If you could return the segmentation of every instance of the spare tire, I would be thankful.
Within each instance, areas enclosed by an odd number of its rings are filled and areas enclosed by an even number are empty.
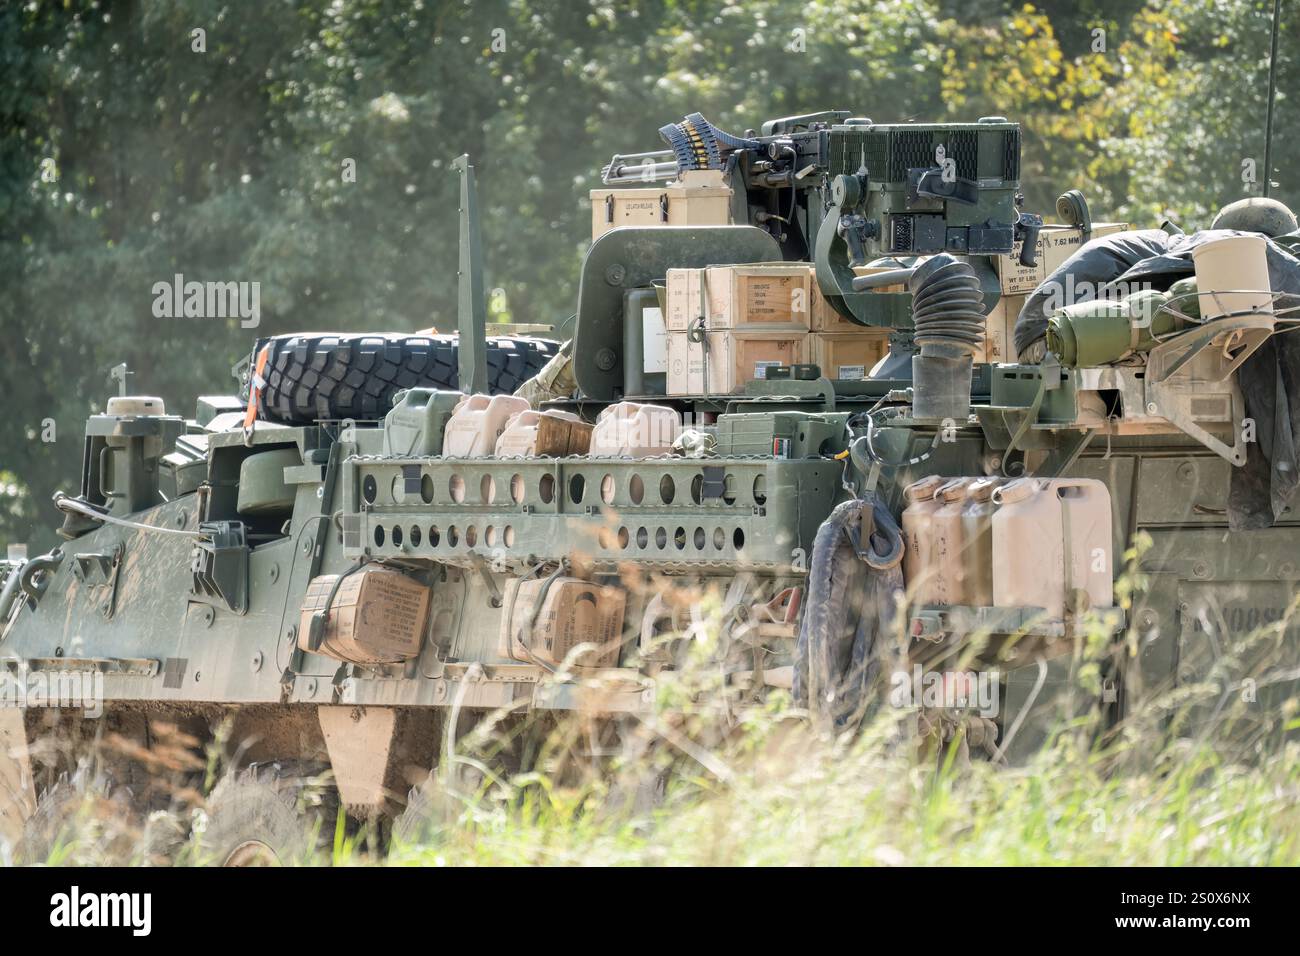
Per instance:
[[[459,389],[458,336],[358,333],[282,335],[258,341],[254,351],[254,363],[264,346],[270,348],[258,410],[261,419],[289,424],[305,424],[320,420],[373,420],[381,418],[391,409],[395,392],[412,387]],[[531,337],[488,337],[486,357],[490,393],[511,393],[536,374],[559,349],[559,342]]]

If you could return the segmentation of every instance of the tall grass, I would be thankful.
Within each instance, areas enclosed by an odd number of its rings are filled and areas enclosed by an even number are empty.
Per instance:
[[[1087,718],[1060,731],[1025,765],[1010,767],[987,761],[958,759],[956,741],[935,753],[900,744],[894,725],[901,716],[888,714],[859,736],[827,740],[775,704],[753,714],[711,757],[726,768],[725,779],[685,757],[673,760],[675,773],[658,805],[637,808],[622,798],[627,788],[654,772],[645,766],[622,766],[608,781],[565,790],[534,776],[462,797],[456,817],[417,845],[395,847],[387,862],[399,865],[1108,865],[1279,865],[1300,863],[1300,744],[1290,741],[1243,764],[1218,742],[1121,734],[1108,746],[1093,745]]]
[[[1046,736],[1030,757],[1013,764],[980,756],[960,715],[946,723],[950,734],[919,739],[916,712],[883,704],[858,730],[834,735],[799,711],[784,690],[758,697],[725,677],[710,637],[699,635],[675,668],[657,675],[654,711],[612,724],[576,714],[546,723],[507,712],[486,715],[460,739],[448,732],[427,824],[411,839],[393,839],[339,816],[310,822],[319,850],[308,862],[329,865],[468,866],[559,865],[1293,865],[1300,862],[1300,749],[1294,656],[1288,615],[1237,640],[1221,634],[1219,655],[1198,682],[1149,692],[1116,727],[1108,724],[1100,686],[1104,664],[1118,654],[1135,661],[1142,641],[1131,632],[1114,641],[1098,626],[1081,635],[1063,662],[1064,682],[1044,707]],[[149,817],[149,834],[90,784],[79,786],[80,807],[45,863],[204,863],[192,839],[157,839],[203,826],[202,800],[178,800],[171,811]],[[224,751],[215,747],[199,765],[205,791],[217,776]]]

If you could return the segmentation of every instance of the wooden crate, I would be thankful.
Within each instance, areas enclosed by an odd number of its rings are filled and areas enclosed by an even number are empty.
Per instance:
[[[709,306],[705,319],[708,330],[736,329],[779,330],[809,327],[812,312],[820,299],[811,266],[803,263],[770,263],[667,270],[667,327],[670,332],[686,331],[705,313],[701,306],[707,294]]]
[[[851,380],[865,379],[873,367],[889,350],[889,330],[868,330],[858,326],[858,332],[814,333],[811,337],[811,361],[820,367],[822,375],[830,379]]]
[[[707,333],[707,353],[704,342],[692,342],[687,332],[668,332],[668,395],[730,394],[740,390],[746,382],[765,378],[767,369],[776,365],[806,364],[809,360],[809,334],[801,328],[790,331],[745,331],[725,330]]]
[[[1003,293],[1024,294],[1033,292],[1050,274],[1083,245],[1082,231],[1077,227],[1053,224],[1042,226],[1038,236],[1037,257],[1036,266],[1029,267],[1019,264],[1020,246],[1019,242],[1010,255],[996,257],[995,262]],[[1128,223],[1094,223],[1090,238],[1096,238],[1128,230]]]
[[[1016,319],[1027,297],[1025,294],[1004,294],[986,319],[986,330],[984,347],[976,351],[974,359],[975,363],[986,362],[996,364],[1012,363],[1016,361],[1013,332]]]

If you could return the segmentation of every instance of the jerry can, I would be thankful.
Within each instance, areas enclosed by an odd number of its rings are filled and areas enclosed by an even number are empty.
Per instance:
[[[529,409],[517,413],[509,419],[495,446],[495,457],[559,457],[588,454],[592,426],[575,413],[550,409],[542,411]]]
[[[465,396],[460,392],[422,388],[414,388],[398,393],[393,407],[384,418],[384,454],[391,456],[432,456],[442,454],[443,442],[447,423]]]
[[[905,581],[913,602],[918,604],[933,603],[934,584],[937,571],[934,566],[933,549],[933,515],[944,503],[935,497],[936,493],[949,480],[936,475],[932,475],[914,482],[905,489],[904,495],[907,505],[901,516],[901,529],[904,546],[903,568]]]
[[[961,516],[964,544],[964,587],[966,603],[971,606],[984,607],[993,606],[993,562],[992,517],[998,507],[993,500],[993,492],[1005,482],[1001,478],[981,478],[973,481],[966,489],[967,495]]]
[[[965,593],[964,547],[965,539],[962,515],[967,497],[967,489],[976,479],[963,477],[946,482],[936,492],[933,500],[939,504],[932,516],[933,547],[932,551],[934,572],[932,592],[935,604],[950,606],[966,604]]]
[[[456,407],[455,411],[447,423],[443,440],[443,455],[450,457],[489,457],[494,453],[497,441],[511,416],[531,408],[527,400],[508,395],[491,396],[479,394],[466,397]]]
[[[1102,482],[1094,479],[1053,479],[1021,478],[992,492],[997,508],[992,517],[994,606],[1006,607],[1035,607],[1045,609],[1051,618],[1064,618],[1068,606],[1071,610],[1113,606],[1113,561],[1110,493]]]
[[[673,442],[681,431],[681,416],[676,410],[662,406],[630,402],[623,402],[610,406],[600,413],[591,436],[590,453],[594,457],[626,457],[639,458],[670,454]]]

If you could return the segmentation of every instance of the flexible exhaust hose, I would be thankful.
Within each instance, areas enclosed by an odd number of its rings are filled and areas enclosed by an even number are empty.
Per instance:
[[[984,298],[977,276],[969,264],[945,252],[933,256],[919,266],[891,270],[855,278],[851,288],[860,292],[907,282],[913,299],[912,316],[915,329],[914,340],[922,349],[921,355],[957,358],[972,353],[983,345],[985,325]]]
[[[920,351],[912,357],[913,416],[917,421],[960,422],[970,414],[970,392],[974,353],[983,346],[985,335],[984,297],[974,269],[967,263],[947,254],[940,254],[932,257],[915,269],[909,283],[913,298],[914,340]]]
[[[984,299],[977,276],[969,264],[945,253],[933,256],[914,270],[909,283],[913,298],[912,316],[915,329],[914,337],[923,357],[934,355],[954,358],[973,353],[984,344],[985,330]]]

